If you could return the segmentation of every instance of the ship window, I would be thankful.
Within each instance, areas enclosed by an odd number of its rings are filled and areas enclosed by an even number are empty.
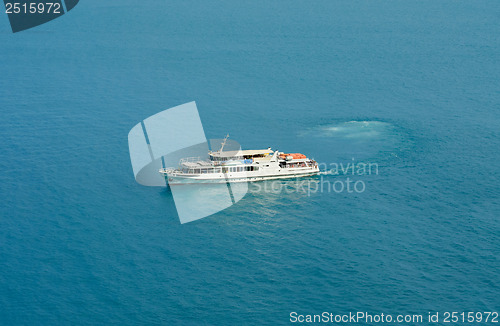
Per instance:
[[[254,170],[257,171],[259,170],[259,167],[258,166],[254,166]]]
[[[200,169],[195,169],[194,172],[196,174],[200,174]]]

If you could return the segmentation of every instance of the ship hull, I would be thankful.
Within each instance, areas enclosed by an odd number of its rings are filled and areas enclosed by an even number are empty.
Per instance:
[[[250,182],[269,180],[283,179],[305,177],[316,175],[319,173],[319,169],[302,169],[304,170],[278,172],[274,174],[254,174],[250,172],[246,173],[225,173],[227,174],[220,173],[208,175],[183,175],[163,173],[164,176],[169,185],[198,184],[202,184],[206,183],[211,184],[217,183]]]

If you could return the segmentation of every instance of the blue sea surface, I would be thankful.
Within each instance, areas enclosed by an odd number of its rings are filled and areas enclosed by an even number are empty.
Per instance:
[[[376,314],[423,314],[450,311],[500,311],[500,274],[500,2],[496,1],[273,1],[82,1],[70,13],[38,27],[13,35],[6,14],[0,14],[0,325],[290,325],[290,311],[302,314],[365,312]],[[247,149],[272,147],[287,152],[301,152],[325,164],[337,162],[377,162],[378,174],[352,176],[366,183],[365,192],[263,192],[266,182],[251,184],[247,195],[234,206],[199,221],[180,225],[170,190],[138,185],[133,178],[126,135],[135,124],[159,111],[195,100],[208,138],[221,138],[227,133]],[[326,181],[346,180],[347,175],[324,175]]]

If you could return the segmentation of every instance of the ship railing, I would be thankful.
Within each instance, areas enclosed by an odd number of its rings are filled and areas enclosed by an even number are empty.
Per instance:
[[[229,159],[231,160],[217,161],[212,161],[212,162],[215,166],[219,166],[226,165],[233,163],[247,164],[251,164],[255,161],[252,159]]]
[[[289,164],[285,164],[285,165],[281,167],[286,168],[307,168],[314,167],[314,164],[312,164],[309,162],[286,162]]]
[[[159,169],[160,174],[161,173],[165,173],[170,174],[174,172],[175,171],[177,170],[173,167],[166,167],[168,168],[163,168]]]
[[[193,163],[195,162],[204,161],[200,158],[202,157],[197,156],[199,157],[189,157],[180,159],[179,164],[191,162]]]

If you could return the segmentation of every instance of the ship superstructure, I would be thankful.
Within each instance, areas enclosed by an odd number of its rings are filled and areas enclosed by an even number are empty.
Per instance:
[[[177,168],[168,168],[160,169],[160,173],[164,175],[170,185],[180,184],[207,183],[244,182],[310,176],[319,173],[319,170],[317,162],[300,153],[286,153],[272,150],[271,148],[258,150],[223,151],[228,137],[227,135],[219,150],[214,152],[210,151],[207,158],[195,157],[181,159]]]

